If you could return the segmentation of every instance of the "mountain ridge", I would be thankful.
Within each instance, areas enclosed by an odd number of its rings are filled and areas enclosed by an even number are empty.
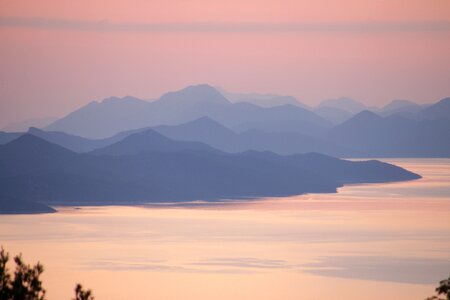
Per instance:
[[[79,154],[43,140],[30,134],[25,134],[16,140],[0,147],[0,198],[7,199],[13,197],[33,202],[38,202],[48,205],[84,205],[103,204],[187,201],[201,199],[210,201],[231,198],[277,196],[284,196],[316,192],[333,192],[344,183],[380,182],[410,180],[420,178],[420,176],[396,166],[375,162],[368,163],[347,161],[319,154],[282,156],[269,152],[250,151],[234,154],[229,154],[218,151],[207,151],[192,149],[186,150],[181,147],[178,151],[149,151],[129,153],[116,156],[107,155]]]
[[[119,132],[146,127],[162,125],[175,125],[191,121],[204,116],[208,116],[235,130],[242,130],[255,129],[264,126],[273,127],[275,131],[287,129],[306,132],[311,131],[319,131],[330,126],[327,121],[312,112],[297,106],[289,106],[287,110],[285,105],[265,108],[248,103],[231,103],[218,91],[208,85],[196,85],[162,95],[159,99],[151,102],[142,100],[138,101],[134,100],[111,100],[104,102],[92,102],[87,105],[76,110],[46,127],[45,130],[52,131],[60,131],[84,137],[97,139],[111,136]],[[268,119],[272,123],[264,123]]]

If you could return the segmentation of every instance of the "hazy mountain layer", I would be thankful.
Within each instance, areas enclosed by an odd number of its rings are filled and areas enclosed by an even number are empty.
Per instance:
[[[226,152],[235,153],[249,150],[270,151],[283,155],[301,153],[316,152],[339,157],[450,157],[450,142],[447,136],[450,131],[450,98],[443,99],[435,104],[423,106],[407,100],[395,100],[374,112],[365,110],[354,115],[352,113],[368,107],[347,97],[325,101],[312,112],[297,105],[286,105],[263,107],[244,102],[233,103],[223,96],[233,97],[233,101],[244,99],[238,97],[251,96],[261,100],[273,99],[277,95],[264,95],[252,94],[242,95],[230,94],[207,85],[189,86],[179,91],[164,94],[160,99],[150,102],[131,97],[120,98],[114,97],[106,99],[100,103],[94,102],[74,112],[52,124],[49,128],[60,128],[61,131],[45,131],[31,127],[28,132],[78,153],[91,151],[109,146],[135,133],[144,131],[152,128],[161,134],[174,140],[196,142],[200,142]],[[21,133],[0,132],[0,144],[5,144],[19,137]],[[107,134],[113,135],[100,139],[86,138],[81,136],[103,136]],[[282,98],[288,103],[296,100]]]
[[[208,116],[230,128],[239,131],[258,129],[274,132],[287,131],[287,132],[316,133],[330,127],[330,123],[307,109],[292,105],[286,105],[271,107],[262,107],[248,103],[230,103],[220,92],[208,85],[197,85],[188,87],[179,91],[167,93],[162,96],[158,100],[150,102],[131,97],[106,99],[101,102],[92,102],[49,125],[45,130],[54,131],[60,131],[89,138],[105,138],[122,131],[151,126],[177,124],[188,122],[204,116]]]
[[[450,157],[450,140],[448,137],[450,130],[450,118],[445,118],[430,120],[418,120],[397,116],[381,117],[369,111],[363,111],[351,119],[337,126],[330,130],[324,135],[324,139],[338,145],[344,146],[354,150],[362,157]]]
[[[178,142],[179,150],[172,144],[170,151],[156,151],[161,140],[150,138],[150,148],[141,148],[138,154],[108,155],[78,154],[29,134],[25,134],[19,138],[0,147],[0,198],[5,199],[60,204],[136,203],[149,202],[182,201],[197,199],[207,200],[242,197],[282,196],[318,192],[333,192],[344,183],[381,182],[408,180],[419,178],[419,176],[398,167],[376,161],[360,162],[350,162],[318,154],[280,156],[273,153],[250,151],[238,154],[228,154],[215,150],[185,148],[186,143]],[[136,134],[116,144],[123,148],[123,143],[130,143],[129,149],[135,148],[136,139],[143,140],[149,137],[144,134]]]

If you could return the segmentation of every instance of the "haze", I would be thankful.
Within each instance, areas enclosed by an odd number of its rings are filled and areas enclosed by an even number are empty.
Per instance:
[[[17,120],[38,117],[61,116],[94,99],[116,96],[133,95],[146,99],[156,98],[168,90],[175,90],[188,85],[203,82],[237,92],[268,92],[293,95],[306,104],[315,104],[324,99],[349,96],[370,105],[380,105],[399,98],[424,103],[434,102],[450,94],[450,2],[445,0],[425,1],[274,1],[211,1],[203,0],[181,1],[42,1],[37,5],[30,6],[28,1],[0,1],[0,127]]]

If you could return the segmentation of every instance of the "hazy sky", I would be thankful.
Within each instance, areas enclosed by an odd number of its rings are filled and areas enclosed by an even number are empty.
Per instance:
[[[303,102],[313,104],[327,98],[348,96],[372,105],[381,105],[393,99],[404,98],[420,102],[431,102],[450,95],[450,0],[388,0],[384,1],[344,0],[289,1],[273,0],[138,0],[116,1],[112,0],[42,1],[0,0],[0,127],[13,120],[37,117],[62,115],[94,99],[100,99],[113,95],[119,96],[132,95],[147,99],[155,98],[165,91],[178,89],[190,84],[207,83],[240,92],[268,92],[293,95]]]

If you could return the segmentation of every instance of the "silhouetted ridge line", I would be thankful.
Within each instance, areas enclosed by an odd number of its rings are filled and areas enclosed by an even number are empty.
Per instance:
[[[248,151],[236,154],[224,153],[198,143],[189,143],[171,140],[153,131],[146,131],[131,136],[104,149],[105,153],[91,154],[78,154],[29,134],[25,134],[16,140],[0,147],[0,198],[60,205],[71,204],[127,204],[170,201],[213,200],[232,198],[296,195],[306,193],[333,192],[344,183],[383,182],[417,179],[421,176],[398,167],[376,161],[364,162],[350,162],[319,154],[281,156],[271,152]],[[154,149],[159,142],[162,148]],[[135,151],[136,147],[145,151]]]
[[[59,131],[90,138],[105,138],[122,131],[161,125],[175,125],[185,123],[206,116],[215,120],[229,128],[239,131],[254,129],[261,129],[275,131],[318,132],[331,126],[327,121],[308,110],[298,106],[288,105],[269,107],[261,107],[248,103],[231,103],[216,89],[208,85],[198,85],[187,87],[178,91],[166,93],[157,100],[153,101],[145,101],[130,97],[120,99],[116,98],[106,99],[100,103],[93,102],[77,110],[49,125],[45,129],[51,131]]]
[[[206,151],[217,152],[219,151],[205,144],[198,142],[180,141],[176,141],[166,137],[151,129],[148,129],[144,131],[132,134],[120,141],[111,145],[93,151],[92,154],[101,155],[133,155],[151,151],[162,152],[174,152],[194,150],[201,151]]]

